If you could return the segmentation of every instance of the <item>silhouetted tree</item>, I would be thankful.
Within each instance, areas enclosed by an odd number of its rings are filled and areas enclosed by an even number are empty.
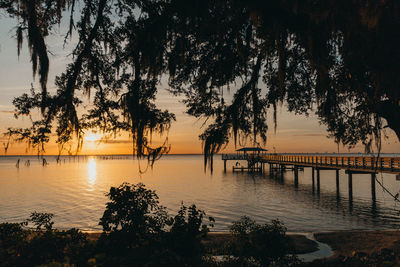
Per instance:
[[[186,5],[180,0],[175,8],[179,34],[175,45],[186,48],[172,50],[177,52],[170,72],[172,76],[171,83],[174,93],[187,95],[188,114],[215,119],[200,137],[204,142],[205,155],[217,152],[228,142],[231,132],[235,140],[238,133],[245,137],[251,135],[254,143],[258,134],[265,141],[267,107],[273,107],[276,126],[276,105],[285,102],[290,112],[307,114],[314,110],[336,141],[351,146],[361,141],[369,151],[374,138],[379,148],[382,128],[389,127],[400,137],[399,67],[396,63],[400,58],[396,40],[400,37],[396,28],[400,25],[399,4],[395,1],[376,2],[370,1],[268,1],[255,0],[251,1],[198,1]],[[226,92],[236,87],[232,102],[225,101]]]
[[[131,184],[125,183],[117,187],[112,187],[107,195],[110,200],[107,205],[99,224],[103,227],[103,234],[99,242],[99,252],[105,255],[103,260],[99,259],[102,265],[130,265],[134,264],[138,266],[196,266],[202,262],[204,253],[201,237],[207,233],[208,227],[202,223],[205,213],[193,205],[188,208],[182,205],[177,215],[171,219],[167,214],[166,208],[160,205],[155,191],[148,189],[142,184]]]
[[[33,89],[30,94],[24,94],[13,101],[16,108],[16,116],[30,115],[33,110],[39,107],[42,111],[42,119],[32,122],[32,127],[25,129],[9,129],[9,133],[18,141],[27,141],[29,145],[37,148],[39,153],[44,152],[44,145],[48,142],[54,124],[58,138],[56,142],[60,145],[60,150],[76,136],[79,151],[82,144],[84,131],[89,128],[95,128],[105,133],[114,134],[123,131],[129,132],[133,139],[133,152],[139,157],[146,155],[152,164],[162,153],[168,153],[169,148],[167,141],[160,147],[151,147],[151,134],[156,133],[162,134],[169,129],[171,121],[175,119],[174,115],[155,106],[154,101],[160,76],[165,68],[164,59],[166,48],[166,26],[163,22],[166,16],[161,16],[163,9],[161,2],[139,1],[119,1],[113,2],[104,0],[82,1],[81,17],[78,23],[74,23],[76,1],[5,1],[0,1],[0,7],[5,8],[9,14],[21,20],[18,35],[18,48],[22,42],[24,32],[29,40],[37,38],[42,43],[54,24],[60,22],[62,10],[69,7],[70,13],[70,28],[67,35],[71,36],[74,28],[79,36],[78,43],[72,52],[73,60],[64,73],[57,77],[55,83],[58,89],[55,95],[48,94],[45,85],[48,69],[46,62],[39,61],[40,76],[43,84],[40,94]],[[95,90],[92,107],[84,115],[79,115],[77,110],[83,103],[81,97],[84,93],[90,98],[92,90]],[[31,22],[28,18],[40,15],[41,19],[35,22],[40,31],[36,37],[31,32],[23,27]],[[47,49],[37,52],[35,47],[30,45],[34,72],[37,64],[34,60],[47,56]],[[58,15],[48,21],[52,13],[47,12],[48,9],[60,11]],[[34,6],[30,10],[25,2]]]
[[[76,1],[22,1],[0,0],[0,7],[21,20],[17,32],[19,49],[25,31],[32,52],[32,61],[34,73],[39,60],[39,73],[43,92],[24,95],[14,100],[18,115],[30,115],[32,108],[42,108],[43,119],[34,123],[30,129],[10,129],[10,133],[42,149],[49,138],[51,126],[57,121],[58,144],[62,145],[70,141],[74,132],[81,141],[84,129],[95,126],[107,133],[130,131],[134,142],[134,151],[139,157],[148,154],[153,159],[168,151],[168,144],[152,149],[148,136],[153,132],[161,133],[167,130],[174,116],[155,107],[154,100],[161,75],[168,74],[171,91],[177,95],[184,95],[188,114],[208,120],[207,127],[200,138],[203,142],[205,157],[209,159],[229,142],[232,136],[235,142],[250,138],[253,143],[266,142],[266,120],[268,108],[272,107],[276,127],[276,106],[285,102],[290,112],[306,114],[315,111],[335,140],[351,147],[360,141],[369,149],[375,139],[379,148],[382,129],[391,128],[400,139],[399,62],[400,56],[397,47],[400,8],[398,1],[308,1],[292,0],[210,1],[154,0],[128,1],[82,0],[82,17],[76,25],[73,20]],[[74,60],[56,80],[58,91],[56,95],[47,94],[45,88],[48,66],[43,45],[53,26],[60,21],[63,8],[71,13],[69,37],[75,27],[80,39],[73,52]],[[83,103],[77,95],[78,91],[89,94],[95,89],[93,107],[86,115],[78,116],[76,109]],[[233,90],[232,100],[225,95]],[[50,19],[42,14],[55,14]]]

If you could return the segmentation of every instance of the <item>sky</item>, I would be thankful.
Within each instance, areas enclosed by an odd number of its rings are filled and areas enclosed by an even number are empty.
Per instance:
[[[27,46],[24,41],[21,55],[17,57],[17,43],[15,37],[15,21],[5,18],[4,14],[0,13],[0,133],[4,133],[8,127],[28,127],[30,122],[29,118],[14,119],[12,99],[30,91],[31,84],[38,88],[38,78],[34,79]],[[279,153],[288,152],[300,153],[363,152],[364,148],[361,144],[350,150],[342,146],[338,146],[333,140],[327,137],[328,133],[325,126],[320,124],[315,115],[306,116],[288,113],[283,105],[278,111],[278,125],[275,133],[272,118],[272,109],[268,121],[269,129],[267,133],[268,138],[265,147],[270,151]],[[202,150],[202,144],[198,137],[204,129],[202,121],[185,114],[185,107],[181,100],[167,92],[168,84],[164,82],[158,86],[157,104],[159,108],[168,110],[176,115],[176,120],[172,125],[168,135],[168,141],[171,146],[170,154],[200,154]],[[50,70],[48,82],[49,92],[55,91],[54,80],[55,76],[63,72],[65,66],[73,60],[69,55],[72,45],[68,45],[63,49],[63,29],[56,29],[55,34],[46,40],[50,53]],[[113,140],[106,142],[99,142],[100,134],[88,132],[80,154],[127,154],[132,153],[132,146],[128,135],[122,135]],[[387,130],[388,139],[383,141],[383,152],[396,153],[400,151],[400,145],[392,130]],[[7,155],[37,154],[35,150],[27,150],[26,144],[12,143],[7,151]],[[46,154],[57,154],[59,149],[53,141],[46,146]],[[227,153],[234,152],[235,146],[232,140],[222,152]],[[7,139],[0,135],[0,155],[5,154],[3,146]],[[252,146],[250,142],[241,145]],[[241,148],[240,144],[235,148]],[[157,136],[155,140],[157,144]]]

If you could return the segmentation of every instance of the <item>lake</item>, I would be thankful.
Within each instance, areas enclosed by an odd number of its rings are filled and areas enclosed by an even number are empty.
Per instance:
[[[249,216],[261,224],[277,218],[283,221],[290,232],[303,232],[362,229],[391,229],[400,227],[400,206],[376,183],[376,201],[371,200],[370,175],[353,175],[353,196],[352,201],[348,199],[347,176],[344,171],[340,171],[340,195],[336,194],[335,171],[321,171],[321,186],[319,195],[312,191],[311,168],[299,172],[299,186],[295,189],[293,172],[286,171],[282,180],[269,176],[269,171],[264,175],[256,175],[245,173],[232,173],[231,168],[233,162],[229,162],[227,174],[223,172],[223,162],[220,155],[214,156],[214,172],[204,171],[203,159],[202,155],[166,155],[156,162],[153,169],[148,169],[141,175],[138,168],[146,169],[145,162],[140,163],[129,156],[92,156],[62,157],[60,163],[56,163],[56,156],[45,156],[48,166],[42,166],[42,161],[37,157],[19,156],[10,156],[0,157],[0,222],[19,222],[27,218],[32,211],[54,213],[55,227],[61,229],[74,227],[87,231],[101,231],[98,222],[103,213],[107,199],[105,195],[111,186],[117,186],[124,182],[135,183],[143,183],[158,194],[161,204],[167,207],[170,215],[175,215],[182,202],[186,205],[194,204],[216,220],[214,231],[227,231],[232,221],[237,220],[244,215]],[[395,194],[400,190],[400,181],[396,181],[395,175],[387,174],[377,174],[378,179]],[[15,165],[20,158],[19,169]],[[24,164],[29,160],[30,166]]]

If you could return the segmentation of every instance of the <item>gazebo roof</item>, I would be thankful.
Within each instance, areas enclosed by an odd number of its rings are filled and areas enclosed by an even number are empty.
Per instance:
[[[244,151],[243,152],[255,151],[256,152],[267,151],[269,150],[257,147],[246,147],[238,149],[236,151],[240,152]]]

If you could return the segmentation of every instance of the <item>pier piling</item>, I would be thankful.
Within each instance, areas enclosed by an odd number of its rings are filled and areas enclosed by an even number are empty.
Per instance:
[[[336,169],[336,190],[338,197],[340,193],[339,180],[339,169]]]
[[[352,172],[348,172],[348,187],[349,199],[351,200],[353,195],[352,180]]]
[[[376,194],[375,181],[376,175],[375,173],[371,173],[371,188],[372,200],[375,201],[376,201]]]
[[[315,190],[315,169],[316,168],[312,167],[312,190],[313,194]]]

